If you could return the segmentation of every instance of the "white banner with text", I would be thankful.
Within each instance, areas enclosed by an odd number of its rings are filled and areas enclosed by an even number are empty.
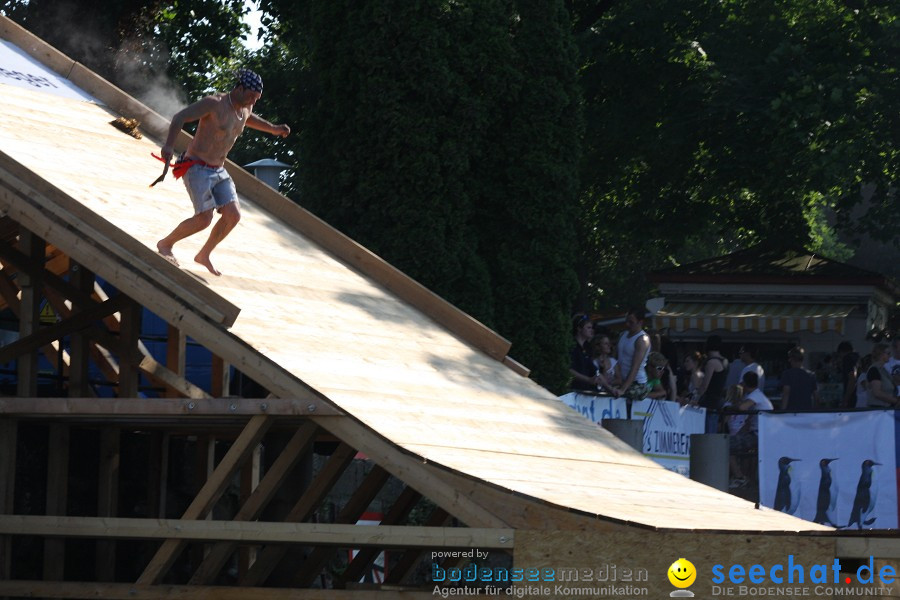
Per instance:
[[[691,407],[682,407],[677,402],[656,400],[641,400],[632,403],[631,418],[643,420],[643,454],[668,469],[689,476],[690,434],[704,433],[706,409]],[[627,414],[626,399],[582,394],[573,392],[560,397],[561,401],[598,425],[605,419],[625,419]]]

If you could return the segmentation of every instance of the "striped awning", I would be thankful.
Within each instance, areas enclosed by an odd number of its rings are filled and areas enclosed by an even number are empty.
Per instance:
[[[751,330],[759,332],[776,331],[790,332],[809,331],[816,333],[832,331],[842,334],[844,330],[844,321],[855,307],[850,305],[803,304],[779,304],[757,303],[746,304],[726,303],[702,303],[686,302],[666,304],[654,317],[654,326],[659,329],[668,328],[678,332],[693,329],[707,332],[718,330],[725,330],[735,332]]]

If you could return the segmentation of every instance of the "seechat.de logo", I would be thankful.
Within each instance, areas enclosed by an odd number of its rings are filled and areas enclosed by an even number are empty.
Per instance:
[[[684,558],[679,558],[668,568],[667,575],[671,584],[678,589],[671,592],[669,597],[693,597],[694,593],[685,588],[689,587],[695,582],[697,575],[697,570],[691,562]]]

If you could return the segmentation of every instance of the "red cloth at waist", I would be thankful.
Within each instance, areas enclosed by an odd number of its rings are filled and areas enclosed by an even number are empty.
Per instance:
[[[177,179],[181,178],[191,167],[197,165],[216,169],[221,167],[223,165],[212,165],[198,159],[193,159],[183,158],[173,164],[172,169],[173,176]]]
[[[216,169],[221,167],[223,165],[212,165],[201,160],[190,158],[181,158],[178,160],[171,164],[173,176],[177,179],[181,178],[192,166],[198,165]],[[165,162],[163,158],[151,153],[153,157],[161,161]]]

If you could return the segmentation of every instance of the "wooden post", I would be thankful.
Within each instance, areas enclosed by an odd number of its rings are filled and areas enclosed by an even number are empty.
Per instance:
[[[100,433],[100,459],[98,483],[98,517],[117,517],[118,487],[120,460],[120,432],[118,428],[112,427],[104,427]],[[116,560],[115,549],[116,545],[114,541],[108,540],[98,540],[96,550],[96,573],[99,581],[114,581]]]
[[[70,441],[70,427],[64,424],[54,423],[49,426],[46,515],[66,515],[68,485],[68,472]],[[65,553],[64,540],[59,538],[47,538],[44,543],[44,564],[43,571],[45,580],[62,580],[64,576]]]
[[[168,324],[166,367],[180,377],[184,377],[185,373],[186,357],[186,340],[187,336],[178,328]],[[167,388],[165,392],[165,396],[170,398],[179,396],[178,392],[172,389]]]
[[[90,352],[90,338],[84,331],[78,331],[71,334],[70,342],[71,346],[69,377],[69,397],[87,397],[91,396],[88,372]],[[94,279],[94,274],[82,265],[72,262],[70,266],[70,283],[89,298],[93,289]],[[72,312],[76,313],[89,307],[79,299],[72,297]]]
[[[314,423],[306,422],[297,430],[288,443],[277,456],[277,458],[266,471],[265,475],[234,517],[233,521],[249,521],[257,519],[295,471],[295,466],[306,456],[314,441],[318,427]],[[237,548],[237,544],[221,543],[215,546],[195,572],[189,581],[190,585],[207,584],[214,581],[221,569]],[[253,559],[248,566],[248,570],[255,561],[255,550]],[[267,443],[267,448],[271,448],[271,443]]]
[[[119,368],[119,397],[132,398],[138,396],[138,390],[140,355],[138,347],[143,307],[132,301],[128,301],[122,311],[120,334],[121,338],[121,352]]]
[[[230,366],[226,361],[217,355],[213,354],[212,358],[211,381],[211,396],[219,398],[229,395],[230,381]]]
[[[182,518],[186,520],[197,520],[207,515],[241,466],[260,442],[273,423],[272,417],[259,415],[252,418],[230,448],[184,513]],[[184,543],[177,540],[166,540],[158,550],[138,580],[137,584],[158,584],[184,548]]]
[[[35,333],[39,327],[40,298],[42,286],[38,275],[20,271],[17,277],[17,282],[21,289],[21,297],[19,321],[19,330],[20,338],[25,338]],[[17,363],[18,371],[17,396],[22,397],[37,397],[38,356],[36,352],[29,352],[18,357]],[[34,260],[43,262],[45,247],[43,240],[23,228],[20,232],[19,246],[21,251]]]
[[[323,468],[319,470],[311,484],[284,518],[284,522],[303,522],[309,518],[320,504],[344,472],[355,456],[357,450],[342,442],[333,453]],[[265,582],[288,552],[288,548],[282,545],[268,545],[263,549],[254,565],[245,576],[238,581],[240,586],[253,586],[260,585]]]
[[[14,419],[4,418],[0,420],[0,514],[13,514],[14,490],[16,469],[17,423]],[[11,536],[0,536],[0,581],[11,579]]]
[[[166,518],[166,505],[170,434],[167,430],[162,432],[151,432],[148,463],[147,498],[147,514],[149,518]]]
[[[255,449],[249,461],[241,470],[241,479],[240,502],[242,507],[257,488],[260,482],[261,462],[263,451],[262,445],[258,445]],[[239,572],[240,576],[244,575],[256,560],[257,551],[255,547],[247,547],[245,546],[241,548],[239,556]]]

